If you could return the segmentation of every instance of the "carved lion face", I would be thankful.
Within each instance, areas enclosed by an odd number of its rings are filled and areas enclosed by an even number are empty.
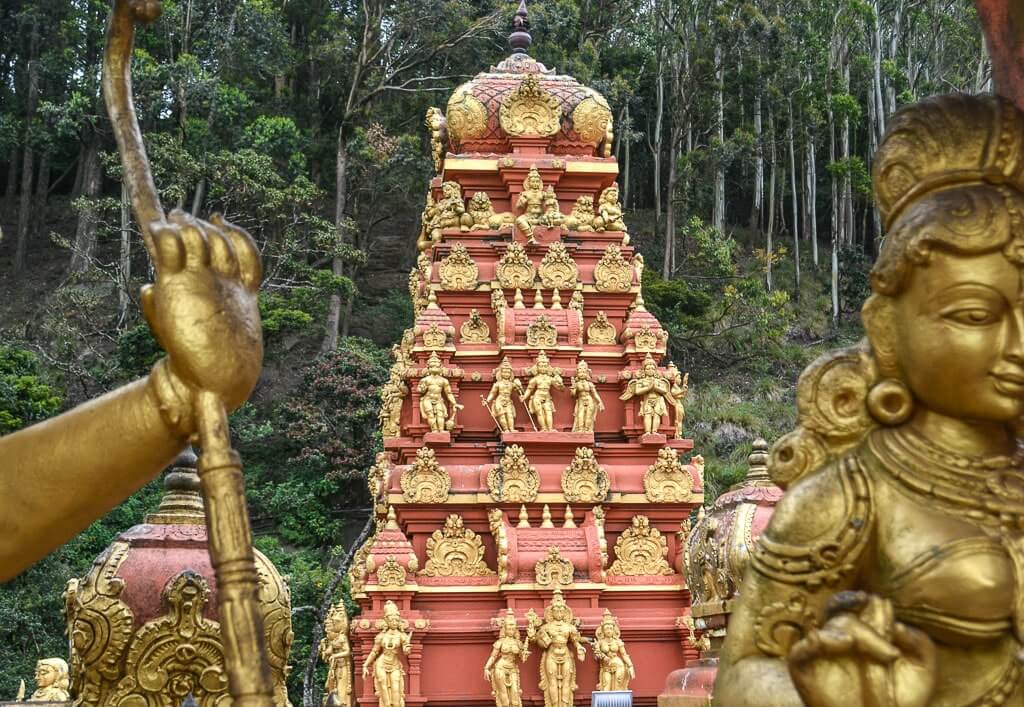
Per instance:
[[[473,211],[483,212],[492,210],[492,205],[489,196],[486,192],[477,192],[471,197],[470,208]]]

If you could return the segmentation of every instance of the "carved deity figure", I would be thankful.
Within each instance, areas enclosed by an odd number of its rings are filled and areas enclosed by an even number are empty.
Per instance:
[[[69,670],[67,662],[60,658],[49,658],[37,661],[35,672],[35,680],[37,688],[29,698],[28,702],[62,702],[70,700],[69,691],[70,681]]]
[[[403,401],[409,393],[409,389],[401,374],[401,368],[394,365],[391,370],[389,379],[380,390],[381,407],[378,415],[382,436],[386,438],[397,437],[401,432],[400,423]]]
[[[772,447],[768,473],[786,492],[754,549],[724,647],[714,698],[723,706],[750,704],[752,693],[765,705],[923,706],[1012,705],[1024,703],[1024,676],[1020,667],[1024,618],[1020,569],[1024,564],[1024,483],[1019,424],[1024,411],[1024,323],[1020,304],[1024,295],[1024,152],[1024,114],[1000,97],[959,95],[933,98],[904,109],[892,118],[874,161],[874,192],[887,234],[871,273],[871,294],[861,310],[868,341],[818,358],[799,378],[799,427]]]
[[[421,215],[420,230],[417,240],[417,248],[421,253],[427,250],[434,244],[440,241],[441,234],[439,229],[436,229],[437,206],[434,201],[432,193],[428,191],[424,209]]]
[[[544,209],[543,224],[548,227],[557,228],[564,228],[565,216],[561,213],[558,201],[557,196],[552,185],[548,185],[544,193]]]
[[[619,201],[619,192],[617,184],[605,189],[601,194],[597,208],[597,214],[593,222],[594,230],[599,232],[610,231],[627,231],[627,227],[623,219],[623,210]]]
[[[577,622],[571,609],[565,602],[560,590],[556,588],[550,604],[545,608],[543,622],[531,609],[528,613],[527,641],[538,645],[543,650],[540,662],[540,688],[544,697],[544,707],[573,707],[576,687],[576,660],[583,661],[586,655],[584,640],[579,631]]]
[[[645,434],[656,434],[664,418],[668,413],[667,402],[675,406],[671,383],[664,378],[651,355],[649,353],[643,363],[641,371],[630,381],[624,394],[620,396],[620,400],[629,400],[636,396],[640,398],[639,414],[643,418]]]
[[[447,139],[447,123],[443,112],[436,107],[431,107],[427,109],[425,117],[425,125],[430,136],[431,149],[434,168],[437,173],[441,171]]]
[[[617,619],[606,608],[601,622],[596,630],[593,651],[599,666],[598,691],[624,691],[629,689],[629,681],[635,677],[635,669],[622,638]]]
[[[545,225],[545,215],[547,203],[547,198],[542,179],[536,167],[531,167],[523,183],[523,190],[516,201],[516,211],[520,214],[515,220],[515,225],[522,234],[526,236],[530,244],[536,243],[535,232],[535,227]]]
[[[508,609],[506,615],[501,621],[498,639],[494,642],[491,653],[484,667],[484,679],[490,683],[496,707],[522,707],[522,694],[520,678],[520,666],[529,656],[528,642],[521,640],[515,616],[512,609]]]
[[[568,230],[583,232],[590,232],[594,231],[594,226],[595,214],[593,197],[588,195],[578,197],[569,216],[566,217],[565,224]]]
[[[373,646],[363,665],[362,672],[364,681],[369,677],[371,666],[373,671],[374,692],[378,699],[379,707],[405,707],[405,672],[400,655],[410,655],[412,646],[412,632],[403,631],[403,621],[397,606],[389,599],[384,606],[383,627],[375,637]]]
[[[555,410],[552,395],[552,389],[564,389],[564,383],[562,377],[558,371],[550,365],[546,353],[542,350],[538,354],[535,364],[532,368],[532,376],[528,383],[523,400],[532,414],[533,420],[539,431],[554,431],[554,423],[553,419]]]
[[[484,403],[502,432],[515,432],[515,421],[516,413],[513,395],[518,394],[521,398],[525,393],[521,382],[516,377],[510,361],[506,356],[495,373],[495,380]]]
[[[319,646],[319,653],[327,665],[328,673],[325,689],[326,694],[325,707],[351,707],[353,698],[352,669],[352,654],[348,636],[349,628],[348,614],[342,601],[332,606],[325,620],[324,629],[326,634]]]
[[[417,388],[420,397],[420,410],[422,418],[427,424],[432,432],[438,432],[449,431],[455,428],[455,420],[457,411],[465,407],[458,403],[454,395],[439,358],[436,353],[432,353],[428,360],[426,371],[426,375],[421,378]]]
[[[688,393],[688,386],[689,374],[683,374],[679,371],[674,362],[670,362],[666,370],[665,379],[671,384],[671,397],[673,402],[675,434],[676,438],[683,439],[683,423],[685,419],[685,413],[684,400]]]
[[[591,377],[589,366],[586,361],[582,360],[577,364],[575,376],[571,379],[570,392],[575,399],[575,404],[573,422],[573,432],[593,432],[597,413],[604,410],[604,404]]]
[[[447,181],[442,183],[442,198],[437,204],[435,218],[435,230],[447,228],[458,228],[464,232],[469,231],[473,224],[473,218],[466,210],[461,188],[458,182],[452,181]],[[435,243],[440,241],[440,234],[432,238]]]

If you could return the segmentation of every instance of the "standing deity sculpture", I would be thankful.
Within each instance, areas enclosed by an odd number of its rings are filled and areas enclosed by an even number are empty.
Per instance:
[[[1020,450],[1020,421],[1024,411],[1024,324],[1021,310],[1024,264],[1024,152],[1024,115],[1008,101],[992,96],[957,95],[929,99],[893,115],[874,162],[874,194],[887,233],[871,273],[872,294],[861,309],[867,340],[860,345],[826,354],[807,368],[798,380],[799,427],[774,445],[768,467],[773,480],[787,490],[754,549],[730,623],[715,690],[717,705],[749,705],[753,694],[769,705],[925,706],[1016,705],[1024,701],[1020,567],[1024,566],[1024,470]]]
[[[501,620],[498,640],[494,642],[491,653],[484,667],[484,679],[490,683],[496,707],[522,707],[522,695],[520,675],[520,665],[526,661],[529,656],[528,642],[521,640],[515,616],[512,609],[508,609],[506,616]]]
[[[635,677],[635,670],[632,661],[620,636],[621,632],[617,619],[606,608],[601,622],[596,631],[592,649],[599,666],[598,691],[624,691],[629,689],[629,681]]]
[[[570,393],[575,399],[575,403],[572,432],[593,432],[597,413],[606,409],[603,402],[592,379],[590,369],[586,361],[581,360],[577,365],[575,374],[570,383]]]
[[[400,423],[403,401],[409,393],[409,389],[401,374],[401,367],[397,366],[392,366],[389,379],[380,390],[380,397],[381,405],[378,415],[382,437],[387,438],[397,437],[401,433]]]
[[[484,403],[502,432],[514,432],[516,411],[513,394],[518,394],[521,398],[524,393],[522,383],[516,377],[510,361],[506,356],[495,371],[495,381]]]
[[[688,393],[689,373],[682,374],[673,362],[669,362],[665,376],[671,387],[671,397],[673,402],[674,414],[675,438],[683,439],[683,423],[685,419],[685,413],[684,400]]]
[[[627,227],[623,219],[623,210],[619,200],[619,190],[616,184],[605,189],[601,194],[597,208],[597,214],[593,221],[593,227],[597,232],[612,231],[627,231]]]
[[[369,677],[372,664],[374,692],[378,699],[378,707],[405,707],[405,672],[402,662],[401,654],[410,655],[412,646],[412,633],[403,630],[403,621],[397,606],[389,600],[384,603],[383,627],[375,637],[373,646],[363,665],[362,673],[364,681]]]
[[[536,244],[535,227],[546,225],[545,220],[546,208],[549,200],[545,191],[542,179],[535,165],[529,171],[523,183],[523,189],[516,202],[516,211],[521,214],[515,218],[515,225],[520,232],[527,237],[529,244]]]
[[[455,427],[456,412],[465,407],[457,402],[448,380],[444,374],[444,369],[436,352],[429,357],[425,373],[418,385],[417,390],[420,395],[420,410],[423,420],[429,427],[432,432],[452,431]]]
[[[535,364],[531,369],[532,375],[522,399],[532,414],[534,423],[540,432],[554,431],[554,416],[555,408],[552,396],[552,388],[563,389],[564,383],[560,372],[549,364],[549,360],[546,354],[542,349],[538,354]]]
[[[620,399],[625,401],[636,397],[640,398],[639,413],[643,420],[645,434],[656,434],[664,418],[668,413],[667,402],[675,406],[676,402],[672,394],[672,384],[664,378],[651,355],[648,354],[643,363],[641,371],[632,378]]]
[[[430,136],[431,151],[435,172],[441,173],[447,137],[447,123],[444,115],[442,111],[436,107],[431,107],[427,109],[425,117],[425,125]]]
[[[319,653],[327,665],[328,673],[325,689],[325,707],[352,707],[353,699],[352,666],[352,654],[348,636],[349,628],[349,620],[344,603],[339,601],[331,607],[324,624],[325,636],[320,642]]]
[[[527,641],[538,645],[542,650],[540,665],[540,688],[544,697],[544,707],[573,707],[576,687],[576,660],[583,661],[586,655],[584,640],[578,628],[578,623],[571,609],[565,602],[560,589],[556,588],[549,605],[545,608],[543,622],[531,609],[528,613]]]
[[[432,193],[428,190],[424,209],[421,215],[420,230],[417,240],[417,248],[421,253],[427,250],[434,244],[440,241],[440,230],[435,230],[435,223],[437,215],[437,206],[434,201]]]

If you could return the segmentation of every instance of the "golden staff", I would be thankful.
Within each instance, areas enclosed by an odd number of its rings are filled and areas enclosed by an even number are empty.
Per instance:
[[[264,642],[263,616],[258,600],[258,579],[252,546],[252,535],[245,501],[244,486],[239,455],[232,449],[225,404],[215,392],[199,391],[194,412],[202,455],[198,466],[205,503],[211,561],[216,577],[225,661],[230,693],[235,707],[273,707],[273,689]],[[153,180],[133,104],[130,71],[136,22],[150,23],[160,16],[162,9],[160,0],[114,0],[108,26],[103,78],[105,102],[113,127],[134,212],[159,282],[161,277],[158,253],[153,230],[168,226]],[[211,224],[197,222],[200,227],[212,232],[224,225],[216,216]]]

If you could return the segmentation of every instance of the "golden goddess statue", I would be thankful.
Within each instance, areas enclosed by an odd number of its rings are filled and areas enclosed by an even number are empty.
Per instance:
[[[70,700],[69,690],[70,682],[69,666],[66,661],[60,658],[49,658],[37,661],[35,672],[35,680],[37,688],[29,699],[28,702],[62,702]]]
[[[1024,116],[1008,102],[994,97],[957,96],[929,99],[895,115],[876,157],[873,188],[888,232],[871,275],[872,294],[861,311],[868,338],[863,346],[827,355],[805,371],[798,385],[799,428],[773,447],[770,469],[774,480],[788,489],[753,554],[724,648],[715,696],[720,705],[900,706],[1020,705],[1024,699],[1021,639],[1024,633],[1024,478],[1017,435],[1024,407]]]
[[[374,644],[363,665],[362,672],[364,681],[369,677],[371,664],[373,671],[374,691],[378,698],[379,707],[405,707],[405,671],[402,663],[401,654],[410,655],[412,634],[403,631],[403,621],[397,606],[389,599],[384,606],[383,627],[374,640]]]
[[[544,696],[544,707],[573,707],[576,687],[576,660],[583,661],[586,655],[583,638],[578,630],[578,623],[571,609],[565,602],[560,590],[556,588],[549,605],[545,608],[543,622],[531,609],[528,613],[527,641],[538,644],[543,651],[540,663],[540,688]]]
[[[502,619],[498,639],[494,642],[492,650],[484,668],[484,677],[491,685],[496,707],[522,707],[522,694],[520,678],[520,664],[526,661],[529,655],[528,643],[521,640],[515,616],[512,609],[508,609],[506,616]]]
[[[332,606],[325,620],[325,636],[321,641],[319,648],[320,655],[327,664],[328,671],[325,703],[326,707],[351,707],[353,699],[352,668],[352,655],[349,640],[349,621],[344,602],[340,601]]]
[[[635,669],[621,638],[621,634],[617,619],[606,608],[601,622],[596,631],[593,650],[599,664],[598,691],[624,691],[629,689],[629,681],[635,677]]]
[[[573,432],[593,432],[597,413],[605,409],[603,402],[592,379],[590,369],[586,361],[582,360],[577,364],[575,376],[570,381],[570,393],[575,399]]]

